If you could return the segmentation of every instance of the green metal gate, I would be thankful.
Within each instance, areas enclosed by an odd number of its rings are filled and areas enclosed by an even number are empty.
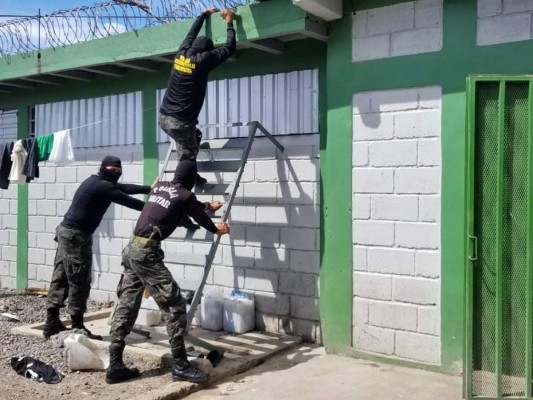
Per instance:
[[[468,221],[468,244],[469,254],[466,271],[466,295],[465,395],[470,399],[507,399],[511,398],[532,399],[532,365],[533,361],[532,312],[532,280],[533,276],[532,259],[532,178],[532,82],[531,78],[469,77],[468,94],[469,180],[468,200],[470,211]]]

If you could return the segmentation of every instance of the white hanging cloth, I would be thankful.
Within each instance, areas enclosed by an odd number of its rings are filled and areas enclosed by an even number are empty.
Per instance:
[[[22,172],[27,156],[27,153],[22,144],[22,140],[17,140],[14,144],[11,156],[12,166],[10,173],[9,178],[10,183],[20,184],[21,183],[26,183],[26,176]]]
[[[54,163],[58,166],[65,166],[70,164],[75,161],[74,154],[71,142],[70,134],[70,130],[68,129],[52,133],[54,134],[52,150],[48,161]]]

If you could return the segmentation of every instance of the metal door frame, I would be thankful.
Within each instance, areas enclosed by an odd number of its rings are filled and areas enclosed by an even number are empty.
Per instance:
[[[510,76],[498,75],[476,75],[467,77],[466,98],[467,102],[466,119],[466,155],[467,159],[466,178],[466,230],[465,245],[467,257],[465,258],[464,319],[465,332],[464,336],[463,373],[463,398],[468,399],[484,400],[515,399],[533,399],[532,387],[533,357],[533,326],[531,293],[533,288],[533,257],[532,212],[528,214],[527,253],[527,263],[530,267],[527,272],[527,287],[526,291],[530,297],[530,301],[526,303],[526,343],[531,343],[526,348],[526,356],[525,377],[527,384],[525,397],[502,397],[501,392],[501,379],[497,384],[498,397],[481,397],[472,395],[473,351],[473,318],[474,314],[473,283],[473,273],[474,263],[477,259],[477,241],[474,235],[474,199],[475,177],[475,130],[476,90],[478,83],[496,82],[500,83],[499,104],[505,104],[505,90],[507,82],[529,82],[528,104],[529,108],[528,122],[529,126],[528,145],[529,150],[528,165],[529,174],[528,203],[528,209],[532,210],[533,192],[533,128],[533,75]],[[501,377],[502,367],[502,352],[501,337],[502,316],[500,311],[497,315],[496,337],[500,339],[500,343],[496,342],[496,374]],[[498,261],[497,265],[498,271],[502,270],[501,254],[502,244],[502,217],[497,222]],[[497,281],[497,289],[496,308],[501,310],[502,294],[501,272]],[[503,171],[502,135],[500,134],[498,150],[498,170]],[[501,131],[504,123],[505,106],[499,109],[498,121]],[[502,204],[503,194],[501,181],[498,185],[498,204]]]

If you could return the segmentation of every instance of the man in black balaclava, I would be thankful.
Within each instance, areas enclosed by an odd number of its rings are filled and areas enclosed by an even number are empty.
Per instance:
[[[235,30],[233,26],[234,12],[228,9],[222,10],[220,14],[227,23],[227,39],[226,44],[215,47],[211,39],[204,36],[197,37],[207,16],[218,11],[215,7],[207,9],[196,19],[176,55],[168,86],[160,108],[159,122],[160,128],[176,141],[178,160],[195,160],[198,153],[198,144],[196,132],[197,119],[202,107],[206,93],[209,72],[227,59],[236,52],[236,45]],[[204,184],[206,180],[198,176],[196,182],[198,184]]]
[[[116,383],[137,377],[141,374],[137,368],[128,368],[124,365],[122,356],[125,345],[125,338],[131,331],[137,318],[141,302],[141,298],[145,288],[155,300],[164,315],[172,354],[172,375],[174,380],[181,380],[198,383],[206,381],[210,376],[199,370],[188,362],[184,341],[184,336],[187,326],[185,301],[182,296],[178,285],[164,263],[164,254],[160,246],[161,241],[169,237],[179,224],[182,215],[186,214],[190,216],[200,225],[209,231],[220,236],[229,233],[229,226],[224,222],[214,224],[204,210],[217,211],[223,204],[218,201],[203,203],[199,202],[191,190],[194,185],[197,172],[196,161],[184,160],[178,164],[174,179],[170,182],[160,181],[152,189],[146,204],[139,217],[131,240],[123,252],[122,263],[124,269],[117,291],[119,302],[113,316],[110,332],[111,340],[110,351],[110,364],[106,374],[106,383]]]
[[[112,202],[140,211],[144,208],[144,202],[128,195],[135,194],[148,194],[152,187],[138,185],[117,183],[122,173],[121,161],[118,157],[106,156],[103,160],[97,175],[92,175],[83,182],[75,193],[71,204],[61,223],[56,229],[56,240],[58,245],[54,263],[54,269],[48,293],[47,306],[47,317],[43,332],[45,339],[66,329],[59,318],[59,310],[64,306],[64,302],[68,297],[69,307],[73,329],[82,329],[89,338],[102,340],[101,336],[94,335],[84,326],[83,317],[90,291],[92,263],[92,236],[99,225],[105,213]]]

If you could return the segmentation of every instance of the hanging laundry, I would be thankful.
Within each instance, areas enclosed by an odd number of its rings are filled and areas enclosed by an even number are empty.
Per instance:
[[[8,189],[9,185],[9,177],[11,170],[12,166],[11,155],[13,147],[13,142],[5,142],[0,144],[0,189]]]
[[[19,184],[26,182],[26,176],[22,172],[27,155],[27,153],[22,143],[22,140],[19,140],[14,143],[13,150],[11,154],[12,168],[9,177],[10,182]]]
[[[45,161],[49,160],[50,155],[52,151],[54,140],[54,134],[48,134],[42,135],[36,137],[37,144],[38,150],[38,161]]]
[[[54,367],[39,360],[31,357],[26,356],[24,357],[12,357],[10,363],[13,369],[19,374],[28,378],[36,380],[40,382],[45,382],[51,384],[55,384],[60,383],[63,377],[61,373],[57,371]]]
[[[49,157],[49,161],[54,163],[58,166],[64,166],[69,164],[74,161],[74,155],[70,135],[70,129],[59,131],[54,133],[53,147]]]
[[[27,153],[27,155],[22,171],[23,174],[27,177],[26,182],[28,183],[35,178],[39,177],[38,157],[39,149],[37,144],[37,140],[33,137],[22,140],[22,144]]]

